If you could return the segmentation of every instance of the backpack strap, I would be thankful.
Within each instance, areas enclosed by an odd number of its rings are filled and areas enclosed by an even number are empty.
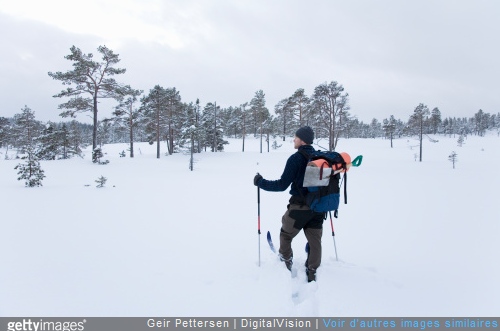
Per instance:
[[[307,204],[307,200],[301,189],[300,189],[296,183],[294,183],[295,187],[299,193],[301,197],[302,198],[304,203]],[[310,157],[310,155],[306,152],[303,150],[298,150],[298,152],[307,160],[305,161],[309,161]]]
[[[305,157],[307,161],[310,159],[310,155],[306,152],[303,150],[298,150],[299,153]]]

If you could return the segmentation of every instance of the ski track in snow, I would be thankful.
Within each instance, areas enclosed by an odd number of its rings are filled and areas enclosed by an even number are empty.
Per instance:
[[[348,205],[341,200],[338,219],[333,219],[339,260],[335,259],[329,218],[324,223],[322,264],[317,273],[317,283],[307,283],[305,273],[305,238],[301,231],[293,243],[297,278],[291,278],[289,272],[268,247],[265,235],[270,230],[276,244],[289,193],[261,192],[261,268],[258,267],[257,194],[252,177],[259,171],[266,179],[278,179],[290,154],[295,151],[289,138],[279,150],[259,154],[259,139],[246,138],[246,153],[241,153],[241,140],[231,139],[224,153],[204,153],[196,155],[195,172],[188,171],[189,155],[177,154],[156,159],[156,146],[135,142],[135,159],[121,158],[117,155],[128,148],[127,144],[104,145],[110,165],[92,165],[88,148],[84,158],[40,162],[47,176],[41,188],[26,189],[18,180],[14,168],[21,160],[4,160],[5,149],[0,150],[0,199],[3,205],[0,222],[0,263],[5,269],[0,275],[0,316],[359,316],[498,316],[500,310],[499,221],[498,196],[500,160],[499,150],[500,138],[492,135],[483,138],[469,137],[463,147],[457,147],[456,138],[432,136],[438,142],[424,141],[424,163],[415,162],[416,144],[413,138],[396,139],[392,150],[388,139],[341,139],[337,150],[349,152],[351,156],[364,155],[363,165],[348,172]],[[454,149],[458,154],[457,170],[446,158]],[[105,188],[97,189],[94,181],[101,175],[108,178]],[[291,297],[296,288],[299,296]]]

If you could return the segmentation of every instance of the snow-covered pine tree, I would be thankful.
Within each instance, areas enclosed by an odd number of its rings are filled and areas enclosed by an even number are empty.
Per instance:
[[[268,109],[266,105],[265,95],[262,89],[258,91],[256,91],[254,96],[250,102],[250,112],[253,118],[252,122],[255,123],[255,132],[257,135],[257,129],[259,130],[260,138],[260,153],[262,153],[262,148],[264,129],[264,122],[270,118],[270,114]]]
[[[380,137],[383,130],[382,127],[381,123],[375,118],[373,118],[370,124],[370,134],[371,138],[375,138]]]
[[[474,116],[475,124],[475,132],[480,136],[484,136],[487,129],[488,129],[489,125],[490,114],[489,113],[485,113],[481,108]]]
[[[63,144],[61,131],[59,131],[54,123],[48,122],[46,126],[42,131],[41,135],[36,138],[36,142],[38,143],[38,150],[36,154],[39,159],[44,160],[55,160],[62,154],[63,154],[62,150]]]
[[[34,150],[33,145],[28,145],[25,150],[27,154],[21,158],[27,162],[18,164],[14,169],[18,171],[17,175],[21,175],[16,179],[21,180],[25,180],[25,186],[28,187],[42,186],[42,181],[45,177],[44,172],[41,168],[40,163],[36,155]]]
[[[287,136],[294,133],[296,131],[295,116],[295,110],[293,101],[291,97],[289,98],[285,98],[278,102],[275,106],[276,120],[278,123],[278,127],[282,134],[282,138],[284,142]]]
[[[141,98],[141,110],[144,114],[143,120],[149,144],[153,144],[156,140],[157,146],[157,158],[160,158],[160,142],[165,133],[167,125],[167,92],[163,87],[156,85],[145,97]]]
[[[263,123],[263,131],[266,136],[267,150],[267,152],[270,152],[270,145],[271,135],[274,136],[277,131],[278,133],[278,127],[280,124],[273,115],[270,115],[267,120]]]
[[[5,147],[8,143],[8,139],[10,134],[10,122],[8,119],[4,117],[0,117],[0,148],[1,148]]]
[[[179,93],[174,86],[173,88],[166,88],[166,100],[167,104],[166,121],[167,130],[166,135],[168,154],[171,155],[176,152],[178,147],[179,147],[179,143],[182,138],[182,133],[183,125],[185,121],[184,114],[184,106],[181,101],[180,91]]]
[[[423,135],[426,121],[429,114],[429,110],[427,106],[421,103],[415,108],[415,109],[408,122],[408,125],[412,133],[419,135],[419,145],[420,149],[419,160],[421,163],[422,161]]]
[[[349,104],[349,97],[348,93],[344,93],[344,87],[336,81],[333,81],[329,83],[324,83],[316,87],[311,99],[310,116],[310,120],[317,136],[323,136],[328,137],[329,147],[329,151],[334,151],[336,147],[341,132],[345,122],[344,117],[345,119],[344,113],[350,109]]]
[[[212,152],[223,151],[225,144],[229,143],[223,139],[223,132],[220,124],[217,120],[217,112],[215,103],[208,102],[204,108],[201,118],[200,129],[199,133],[201,141],[203,148],[211,147],[210,148]]]
[[[430,121],[430,125],[432,129],[433,134],[437,134],[438,133],[442,122],[441,118],[441,114],[440,110],[436,107],[431,111]]]
[[[35,140],[37,135],[35,127],[40,124],[35,119],[35,114],[31,109],[26,106],[22,109],[22,113],[15,115],[15,128],[17,144],[23,154],[26,154],[21,158],[27,162],[18,164],[14,169],[18,171],[18,180],[25,180],[25,186],[28,187],[42,186],[42,181],[45,177],[44,172],[41,168],[39,161],[36,155],[36,145]]]
[[[221,125],[223,130],[227,137],[232,136],[236,139],[242,134],[242,119],[241,121],[242,116],[240,107],[236,107],[230,106],[231,107],[221,109],[220,116]]]
[[[97,141],[99,148],[102,148],[102,146],[109,143],[112,139],[111,135],[112,133],[112,126],[113,124],[111,119],[106,118],[100,121],[98,121],[97,140]]]
[[[69,133],[67,138],[69,143],[66,151],[68,156],[75,155],[82,156],[82,149],[86,144],[85,133],[81,126],[81,124],[74,120],[69,123]],[[63,138],[63,142],[66,139],[66,138]],[[64,135],[64,130],[63,133]],[[89,142],[90,144],[90,139]]]
[[[113,114],[118,124],[127,129],[129,134],[130,152],[130,157],[133,158],[134,156],[134,132],[139,125],[140,121],[142,115],[141,108],[134,107],[135,103],[137,102],[138,98],[143,92],[142,90],[135,90],[130,88],[130,86],[126,86],[126,90],[125,88],[123,94],[118,100],[120,102],[118,106],[117,105]]]
[[[391,115],[389,119],[384,119],[383,121],[383,125],[382,127],[385,133],[386,137],[389,137],[390,139],[391,144],[391,148],[393,148],[393,136],[396,130],[396,121],[393,115]]]
[[[18,152],[22,154],[26,153],[26,149],[28,146],[32,146],[32,151],[35,152],[34,140],[39,134],[42,128],[41,123],[36,120],[34,112],[28,107],[26,106],[22,109],[22,113],[14,115],[14,123],[12,127],[11,132],[12,143],[14,147],[18,148]]]
[[[310,98],[306,94],[304,88],[298,88],[291,97],[292,106],[294,110],[293,113],[295,117],[295,121],[292,123],[296,126],[291,128],[292,132],[295,132],[298,128],[303,126],[308,125],[308,111],[310,104]]]

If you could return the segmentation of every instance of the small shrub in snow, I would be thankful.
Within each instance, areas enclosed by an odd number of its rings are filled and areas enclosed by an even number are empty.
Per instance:
[[[107,182],[107,178],[103,177],[105,176],[101,176],[95,181],[98,185],[95,187],[100,188],[104,187],[105,183]]]
[[[92,162],[95,163],[97,163],[101,165],[104,165],[109,163],[109,160],[106,160],[102,161],[101,159],[104,155],[102,152],[101,148],[97,148],[93,150],[92,158]]]
[[[451,151],[453,152],[448,156],[448,158],[453,165],[453,169],[455,169],[455,164],[458,160],[457,157],[457,153],[455,151]]]

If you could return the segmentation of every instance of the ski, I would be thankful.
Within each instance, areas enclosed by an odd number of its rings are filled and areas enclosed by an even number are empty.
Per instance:
[[[268,230],[267,235],[267,240],[269,244],[270,248],[271,249],[273,253],[277,253],[271,238],[270,230],[269,232]]]

